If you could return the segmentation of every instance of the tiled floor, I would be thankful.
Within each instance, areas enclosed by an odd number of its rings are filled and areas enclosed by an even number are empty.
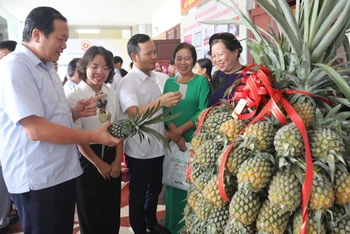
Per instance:
[[[129,191],[129,184],[127,181],[126,183],[122,185],[121,200],[121,225],[119,234],[129,234],[133,233],[130,227],[128,216],[128,207],[129,199],[128,201]],[[161,195],[160,198],[157,215],[158,219],[161,224],[163,219],[164,221],[165,216],[165,212],[164,197],[165,196]],[[12,226],[11,226],[9,231],[8,234],[23,234],[22,229],[20,223],[18,223]],[[73,234],[80,234],[79,227],[78,218],[75,214],[75,218]]]

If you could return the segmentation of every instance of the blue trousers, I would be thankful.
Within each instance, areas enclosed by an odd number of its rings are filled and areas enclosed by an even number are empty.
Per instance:
[[[157,223],[157,219],[156,214],[158,202],[158,197],[161,191],[162,187],[163,161],[165,156],[149,159],[136,159],[126,155],[126,162],[129,169],[130,180],[129,189],[129,218],[130,224],[135,234],[145,234],[147,228],[153,228]]]
[[[23,230],[25,234],[72,234],[74,221],[74,213],[76,197],[76,181],[74,179],[55,186],[40,190],[31,191],[20,194],[11,194],[13,200],[18,210]]]

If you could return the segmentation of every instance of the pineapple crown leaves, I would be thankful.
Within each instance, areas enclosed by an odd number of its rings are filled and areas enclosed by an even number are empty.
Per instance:
[[[305,177],[304,170],[305,172],[306,165],[305,167],[305,162],[301,159],[289,158],[293,160],[288,162],[288,163],[281,165],[279,165],[279,170],[290,170],[297,178],[299,182],[299,183],[303,184]]]
[[[326,210],[328,215],[327,222],[327,226],[330,228],[328,229],[333,229],[334,227],[338,225],[338,223],[342,221],[344,219],[348,220],[350,219],[349,206],[350,204],[348,203],[342,206],[335,204],[334,205],[331,209],[328,209]],[[335,214],[336,213],[338,214]]]
[[[342,111],[342,105],[340,104],[333,107],[331,107],[328,105],[324,103],[322,109],[316,108],[316,121],[314,124],[314,128],[320,127],[327,128],[328,128],[334,131],[340,136],[343,138],[344,142],[348,145],[349,139],[348,139],[350,132],[350,121],[348,120],[350,117],[350,111]]]
[[[311,58],[312,62],[320,61],[323,57],[329,46],[340,36],[343,41],[344,34],[340,35],[338,34],[348,27],[348,20],[350,16],[348,11],[350,6],[347,0],[333,1],[304,1],[296,0],[296,14],[294,16],[288,4],[284,1],[272,0],[273,1],[255,0],[278,24],[281,32],[284,34],[288,42],[291,46],[293,53],[297,54],[299,58],[305,52],[299,42],[303,41],[307,42],[310,50]],[[339,43],[333,47],[339,48]]]
[[[234,109],[235,105],[235,104],[234,102],[230,102],[229,100],[224,99],[220,99],[220,103],[223,105],[224,109],[224,110],[228,110],[229,111]]]
[[[243,135],[242,134],[241,139],[243,139],[242,144],[241,142],[241,147],[249,148],[255,150],[257,150],[258,146],[257,148],[257,138],[252,136],[249,136]]]
[[[313,41],[312,40],[311,48],[314,48],[312,55],[313,61],[315,61],[319,58],[325,53],[327,49],[335,40],[337,37],[337,43],[334,47],[338,48],[342,42],[345,35],[345,31],[349,27],[350,9],[350,2],[346,0],[333,1],[336,2],[336,6],[332,9],[329,15],[325,20],[322,25],[317,32]],[[344,33],[340,34],[343,31]],[[340,10],[340,15],[339,13]]]
[[[314,64],[324,70],[337,86],[343,94],[347,99],[350,103],[350,86],[348,82],[340,75],[338,71],[328,65],[320,63],[316,63],[318,64]]]
[[[329,0],[321,1],[317,0],[313,1],[306,1],[296,0],[295,16],[292,12],[288,4],[284,1],[273,0],[269,1],[261,0],[255,0],[278,24],[281,33],[278,37],[272,32],[266,33],[261,29],[253,24],[247,12],[236,8],[236,2],[231,0],[232,7],[220,0],[218,1],[228,7],[239,15],[241,20],[238,23],[246,25],[254,34],[257,39],[248,41],[248,46],[251,50],[253,56],[256,60],[269,68],[276,77],[277,81],[282,77],[285,81],[283,70],[287,70],[293,74],[297,73],[302,78],[301,80],[295,79],[302,86],[306,86],[307,90],[323,93],[336,85],[345,95],[349,100],[349,95],[344,90],[344,86],[333,79],[330,83],[330,78],[321,73],[316,80],[313,71],[315,63],[323,63],[328,64],[336,57],[335,53],[341,44],[345,44],[346,55],[350,58],[349,51],[350,47],[345,34],[350,25],[350,3],[346,0],[333,1]]]
[[[277,162],[278,162],[276,166],[277,166],[278,169],[288,167],[295,164],[298,164],[298,162],[300,159],[301,158],[292,157],[288,157],[280,156],[276,155]]]
[[[271,165],[275,165],[276,161],[275,162],[275,157],[271,154],[267,152],[254,151],[254,157],[261,157],[268,160],[271,164]]]
[[[183,113],[169,114],[172,108],[168,108],[160,114],[154,118],[153,116],[160,108],[160,100],[158,104],[147,109],[144,114],[140,115],[139,108],[136,108],[136,113],[135,118],[129,117],[132,120],[122,120],[124,124],[123,128],[128,130],[133,133],[129,136],[132,136],[138,134],[140,141],[147,139],[150,144],[150,139],[144,133],[149,133],[164,143],[166,147],[170,150],[170,146],[167,140],[158,132],[146,126],[147,125],[158,123],[170,120],[176,118]]]
[[[247,195],[253,193],[254,191],[254,189],[252,185],[248,182],[246,182],[238,184],[238,191],[242,191],[243,193]]]
[[[172,108],[170,107],[168,108],[159,115],[153,118],[151,118],[160,108],[160,100],[157,105],[147,109],[146,111],[139,119],[138,125],[148,125],[161,122],[168,121],[176,118],[182,114],[182,112],[174,114],[170,114]],[[138,117],[138,108],[137,111],[136,120]]]
[[[141,126],[139,129],[141,130],[138,132],[141,139],[141,135],[143,139],[147,138],[147,139],[150,144],[150,139],[144,135],[142,131],[146,132],[152,135],[159,140],[164,143],[164,144],[171,152],[171,149],[168,141],[164,137],[164,136],[155,130],[146,126]]]

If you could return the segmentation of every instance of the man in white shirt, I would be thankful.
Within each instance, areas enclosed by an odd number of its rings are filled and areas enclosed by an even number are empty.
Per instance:
[[[1,162],[0,163],[0,215],[0,234],[4,234],[8,231],[10,224],[10,219],[9,219],[11,203],[11,198],[6,186],[3,176]],[[16,41],[9,40],[0,42],[0,60],[10,53],[14,51],[16,47],[17,43]],[[15,210],[11,211],[14,212],[18,212]],[[18,216],[18,214],[14,216]]]
[[[74,129],[74,121],[82,117],[88,117],[96,114],[96,101],[106,94],[79,101],[76,106],[69,108],[60,79],[53,67],[52,61],[57,61],[60,55],[66,47],[69,31],[67,20],[61,13],[50,7],[37,7],[30,12],[25,21],[24,26],[22,43],[17,45],[16,50],[0,61],[0,132],[0,155],[5,183],[19,212],[21,222],[24,233],[46,234],[67,234],[73,231],[75,201],[76,201],[76,178],[82,174],[76,144],[95,142],[112,146],[118,144],[120,140],[112,137],[107,130],[111,123],[106,124],[94,131],[83,131]]]
[[[170,232],[158,224],[156,215],[156,211],[158,202],[158,196],[161,191],[162,185],[162,171],[164,155],[164,145],[152,136],[148,135],[149,143],[147,140],[141,142],[138,136],[129,137],[125,141],[124,151],[126,158],[126,162],[129,169],[130,177],[129,192],[129,217],[131,226],[135,234],[145,234],[147,227],[153,234],[162,233],[166,234]],[[123,112],[135,118],[138,107],[140,114],[144,113],[148,108],[158,105],[159,102],[162,107],[170,107],[177,104],[181,98],[181,92],[172,92],[162,95],[156,81],[156,77],[153,71],[157,60],[157,51],[155,45],[148,35],[142,34],[136,34],[130,38],[127,45],[128,53],[133,62],[133,69],[121,80],[119,91],[121,107]],[[159,123],[148,126],[164,135],[164,123]],[[162,113],[162,108],[156,114]]]

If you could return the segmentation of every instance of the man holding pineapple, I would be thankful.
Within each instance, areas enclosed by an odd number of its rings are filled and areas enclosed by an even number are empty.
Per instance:
[[[75,107],[69,108],[60,79],[53,67],[52,61],[57,61],[60,55],[66,47],[69,31],[66,18],[58,11],[49,7],[39,7],[32,10],[25,21],[22,44],[17,44],[16,50],[0,62],[1,81],[0,86],[0,124],[1,128],[0,155],[6,185],[19,212],[21,222],[24,233],[49,234],[71,234],[73,230],[74,212],[76,197],[76,191],[75,178],[83,173],[79,161],[77,148],[75,144],[94,142],[114,146],[121,141],[112,137],[107,130],[111,123],[106,124],[94,131],[83,131],[74,129],[73,121],[81,117],[96,115],[96,101],[106,95],[102,95],[79,101]]]
[[[148,141],[141,141],[138,135],[125,139],[124,151],[126,156],[126,162],[128,166],[130,175],[129,216],[131,226],[136,234],[145,234],[147,228],[153,233],[171,233],[167,230],[158,224],[156,214],[158,199],[162,186],[162,170],[165,151],[163,145],[159,144],[157,139],[152,136],[147,134]],[[154,72],[157,56],[157,51],[155,45],[148,35],[142,34],[137,34],[129,39],[127,46],[128,53],[132,60],[134,65],[132,71],[127,74],[121,81],[119,89],[120,100],[122,111],[132,117],[137,115],[137,110],[141,116],[148,108],[159,105],[160,110],[154,115],[159,115],[162,111],[161,107],[169,107],[178,103],[182,97],[180,92],[172,92],[162,95],[160,90],[156,82]],[[159,123],[148,126],[164,136],[164,123]]]

